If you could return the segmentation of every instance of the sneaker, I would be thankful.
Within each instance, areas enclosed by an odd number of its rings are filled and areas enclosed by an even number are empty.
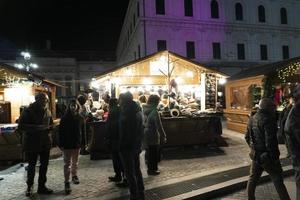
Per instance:
[[[69,195],[70,194],[72,190],[71,189],[70,182],[65,182],[65,191],[66,195]]]
[[[112,177],[108,177],[109,181],[114,182],[121,182],[122,181],[122,177],[120,176],[110,176]]]
[[[37,192],[39,194],[43,194],[48,195],[53,193],[53,190],[50,189],[45,186],[39,186]]]
[[[72,182],[75,184],[79,184],[80,182],[78,176],[73,176],[72,178]]]
[[[147,170],[147,174],[149,175],[153,175],[153,176],[161,174],[160,173],[160,171],[158,170]]]
[[[33,194],[33,186],[28,186],[26,191],[26,195],[27,197],[31,197]]]

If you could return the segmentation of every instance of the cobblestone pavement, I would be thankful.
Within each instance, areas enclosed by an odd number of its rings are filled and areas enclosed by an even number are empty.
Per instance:
[[[280,200],[279,196],[278,195],[272,182],[270,182],[257,186],[256,193],[256,199],[259,200]],[[246,191],[245,190],[241,190],[225,196],[224,197],[213,199],[216,200],[243,200],[247,199]],[[295,177],[292,176],[285,178],[285,184],[287,188],[289,193],[292,200],[296,199],[296,188],[294,178]]]
[[[164,150],[163,155],[163,159],[159,164],[161,172],[160,176],[152,177],[147,177],[144,162],[142,162],[142,169],[146,188],[150,188],[156,185],[167,183],[169,181],[175,181],[181,178],[194,176],[195,174],[204,173],[210,170],[222,170],[227,167],[235,167],[241,165],[245,165],[249,164],[248,153],[248,148],[245,143],[242,136],[238,137],[232,135],[238,134],[224,129],[224,136],[229,145],[228,147],[221,147],[219,148],[211,146],[185,149],[172,149]],[[84,199],[93,198],[102,199],[103,196],[117,193],[120,195],[127,193],[127,189],[123,189],[117,188],[114,184],[107,181],[107,177],[114,174],[113,172],[111,160],[103,160],[91,161],[88,156],[81,156],[78,174],[81,182],[80,185],[73,185],[71,195],[64,196],[63,164],[62,159],[51,160],[49,165],[47,186],[55,191],[54,195],[46,196],[35,194],[33,199],[48,199],[52,200],[61,199]],[[0,183],[0,190],[1,192],[0,199],[6,200],[13,199],[20,200],[27,199],[24,194],[26,186],[25,181],[26,174],[23,167],[12,173],[0,176],[4,178]],[[286,148],[281,148],[283,152]]]

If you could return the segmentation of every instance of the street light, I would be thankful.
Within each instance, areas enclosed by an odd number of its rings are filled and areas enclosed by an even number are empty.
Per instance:
[[[32,63],[30,62],[31,56],[29,52],[25,51],[26,52],[21,52],[22,57],[23,55],[24,61],[23,63],[17,63],[14,65],[16,68],[23,69],[25,68],[28,73],[30,70],[30,68],[37,69],[38,67],[38,65],[34,63]]]

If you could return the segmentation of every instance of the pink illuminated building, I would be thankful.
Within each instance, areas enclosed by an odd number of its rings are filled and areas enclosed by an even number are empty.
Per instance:
[[[117,51],[117,60],[119,64],[125,63],[165,49],[199,62],[218,69],[229,74],[233,74],[244,68],[258,64],[262,64],[300,56],[300,0],[131,0],[129,4],[120,36]]]

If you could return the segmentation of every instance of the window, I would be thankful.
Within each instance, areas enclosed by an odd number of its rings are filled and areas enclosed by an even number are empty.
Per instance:
[[[280,10],[281,20],[281,24],[287,24],[288,23],[287,20],[287,12],[285,8],[281,8]]]
[[[187,41],[186,44],[186,54],[187,58],[193,59],[194,57],[195,59],[195,45],[193,41]]]
[[[237,46],[237,56],[238,60],[245,60],[245,45],[241,43],[238,43]]]
[[[216,59],[221,59],[221,48],[220,43],[212,43],[213,49],[213,58]]]
[[[283,47],[282,45],[282,51],[283,59],[289,59],[289,46],[284,45]]]
[[[142,58],[141,57],[141,49],[139,44],[138,46],[138,59]]]
[[[218,2],[216,0],[212,0],[214,1],[211,1],[211,18],[219,18],[219,13]]]
[[[260,45],[261,60],[268,60],[268,58],[267,45]]]
[[[140,15],[140,9],[139,2],[137,2],[137,17],[141,16]]]
[[[259,22],[265,22],[266,21],[265,16],[265,10],[264,6],[260,5],[258,8],[258,14]]]
[[[157,40],[157,51],[162,51],[167,49],[167,45],[166,40]]]
[[[236,20],[241,21],[243,20],[243,8],[241,4],[240,3],[236,3],[235,6],[235,8]]]
[[[193,0],[184,0],[185,12],[185,16],[193,16]]]
[[[164,15],[165,13],[165,4],[164,0],[156,0],[156,14]]]

